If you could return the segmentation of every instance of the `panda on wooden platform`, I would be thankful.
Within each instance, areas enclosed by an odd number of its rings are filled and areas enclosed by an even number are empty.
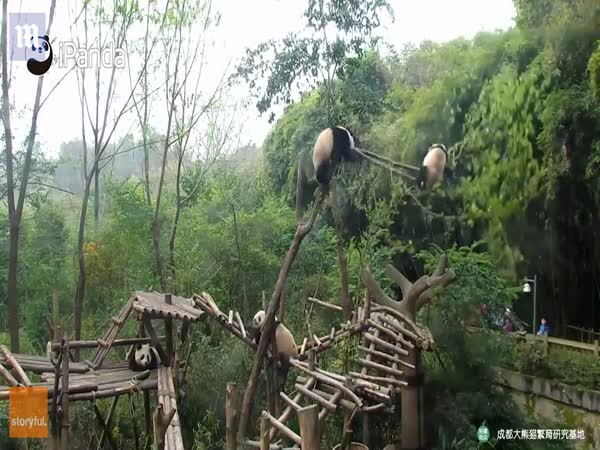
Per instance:
[[[129,361],[131,370],[140,371],[158,368],[161,364],[161,359],[155,347],[148,344],[137,344],[130,349],[127,358]],[[133,350],[133,357],[131,357],[131,353]]]
[[[313,147],[311,160],[308,152],[303,152],[299,160],[296,194],[296,216],[299,221],[302,215],[302,211],[305,206],[305,200],[306,190],[310,180],[314,177],[319,185],[320,189],[324,192],[328,192],[330,182],[336,167],[341,162],[358,160],[362,156],[355,150],[359,145],[358,140],[351,131],[344,127],[338,126],[327,128],[321,132],[317,138]]]
[[[443,177],[447,162],[448,152],[444,144],[433,144],[429,149],[424,159],[417,178],[417,184],[420,190],[424,190],[432,188],[437,183],[443,180]]]
[[[276,344],[278,353],[277,358],[279,365],[280,385],[284,386],[290,366],[289,362],[291,358],[298,358],[298,349],[294,338],[291,332],[275,317],[276,328],[275,333]],[[259,310],[255,315],[253,319],[253,324],[256,330],[255,341],[258,344],[265,320],[266,315],[264,310]]]

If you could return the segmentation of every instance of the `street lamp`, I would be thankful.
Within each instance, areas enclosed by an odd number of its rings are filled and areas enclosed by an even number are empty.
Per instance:
[[[524,278],[524,283],[522,289],[524,293],[531,293],[531,283],[533,283],[533,307],[532,330],[532,334],[535,334],[536,318],[537,286],[537,275],[534,275],[533,279],[528,278]]]

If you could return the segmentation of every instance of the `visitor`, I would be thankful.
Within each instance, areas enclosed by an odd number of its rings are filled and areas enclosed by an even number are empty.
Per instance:
[[[537,335],[547,335],[549,331],[549,326],[545,318],[542,318],[541,321],[539,329],[537,333]]]
[[[503,329],[505,333],[511,333],[513,330],[513,326],[512,321],[511,312],[510,308],[506,308],[504,319]]]

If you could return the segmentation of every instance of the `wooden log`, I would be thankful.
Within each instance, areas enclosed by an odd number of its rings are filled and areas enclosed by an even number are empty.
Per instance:
[[[408,331],[406,327],[402,326],[402,323],[397,321],[397,319],[393,319],[392,317],[385,313],[380,313],[378,317],[381,322],[383,322],[398,333],[399,333],[398,341],[404,346],[412,350],[415,346],[414,343],[406,339],[407,338],[414,339],[415,333],[407,333]],[[421,339],[417,337],[416,339]]]
[[[358,346],[357,349],[365,352],[366,354],[366,358],[369,359],[368,357],[369,355],[378,357],[379,358],[384,359],[391,362],[391,363],[395,362],[399,362],[399,359],[395,356],[369,348],[362,346]],[[370,345],[374,347],[374,343]]]
[[[303,340],[303,342],[301,348],[299,352],[301,355],[305,353],[306,346],[308,341],[308,339],[306,336]]]
[[[364,374],[356,372],[349,372],[349,375],[355,377],[369,381],[376,382],[380,382],[390,384],[397,386],[403,387],[409,385],[406,382],[399,380],[391,378],[374,376]]]
[[[355,394],[346,386],[342,383],[329,377],[315,371],[312,371],[305,367],[296,360],[290,360],[290,364],[295,367],[311,376],[317,380],[322,382],[336,387],[341,390],[350,398],[360,407],[362,407],[362,400]]]
[[[150,441],[152,434],[152,418],[150,408],[150,392],[147,390],[143,391],[144,413],[145,428],[146,440],[146,444],[143,448],[147,449],[151,441]]]
[[[100,440],[97,449],[99,450],[104,448],[105,439],[107,439],[110,445],[113,450],[119,450],[119,449],[112,435],[111,430],[111,425],[118,398],[119,397],[115,397],[112,402],[109,413],[105,422],[102,415],[95,402],[93,404],[96,417],[98,422],[102,428],[102,432]]]
[[[0,365],[0,375],[2,375],[7,381],[11,386],[16,386],[19,384],[18,382],[6,368],[1,364]]]
[[[161,359],[164,366],[169,366],[170,360],[168,356],[163,349],[161,344],[155,331],[150,319],[148,317],[144,317],[143,320],[144,326],[151,338],[153,346],[155,347]],[[167,335],[167,348],[168,346],[168,332]]]
[[[335,392],[326,392],[323,390],[317,389],[313,389],[312,391],[324,398],[328,398],[332,403],[338,396],[343,397],[343,393],[337,389]],[[356,408],[356,404],[350,401],[343,398],[339,398],[335,403],[340,405],[346,410],[352,411]],[[330,411],[324,408],[325,411],[330,412]],[[319,386],[324,388],[324,386]]]
[[[151,379],[149,380],[145,380],[138,384],[129,383],[125,385],[118,387],[106,389],[100,389],[95,392],[91,392],[69,395],[70,400],[75,401],[79,401],[108,398],[126,394],[138,392],[141,390],[155,390],[157,387],[157,379]]]
[[[295,387],[297,391],[301,393],[306,397],[314,401],[320,405],[330,410],[331,411],[335,411],[337,408],[337,406],[326,399],[322,397],[310,390],[305,388],[300,384],[296,384]]]
[[[15,372],[19,380],[23,385],[27,387],[31,386],[31,381],[25,373],[21,366],[15,358],[4,345],[0,345],[0,351],[4,357],[7,363]]]
[[[226,389],[226,450],[236,450],[237,445],[236,440],[236,431],[235,424],[237,413],[236,407],[237,405],[237,385],[234,383],[228,383]]]
[[[403,373],[402,371],[395,369],[364,359],[360,358],[357,362],[361,365],[366,366],[391,375],[398,377],[402,377]]]
[[[298,415],[300,427],[301,445],[302,450],[320,450],[320,429],[318,415],[318,409],[316,405],[313,405],[303,408],[298,411]]]
[[[300,445],[301,441],[300,436],[286,426],[280,421],[271,415],[266,411],[262,411],[262,415],[268,419],[272,427],[274,427],[283,435],[294,442],[295,444]]]
[[[270,423],[268,417],[261,416],[260,427],[260,450],[270,450]]]
[[[247,337],[247,334],[243,324],[243,322],[239,313],[239,312],[236,311],[235,313],[236,319],[238,323],[243,337]]]
[[[150,343],[152,342],[150,337],[139,337],[135,338],[129,338],[117,339],[112,343],[111,347],[128,346],[132,345]],[[97,341],[101,341],[106,344],[106,341],[100,339],[96,340],[82,340],[69,342],[72,349],[87,349],[96,348],[103,345]],[[61,343],[51,343],[51,351],[60,351]],[[160,336],[158,340],[164,341],[165,336]]]
[[[323,430],[325,426],[325,420],[330,411],[328,408],[323,407],[319,413],[319,419],[320,429]],[[327,396],[330,402],[337,405],[342,399],[343,394],[339,389],[331,396]],[[315,393],[324,397],[324,396],[315,392]],[[351,407],[355,407],[352,404]]]
[[[292,399],[285,394],[284,392],[280,392],[280,395],[283,400],[296,411],[300,409],[302,407]]]
[[[281,415],[279,416],[278,420],[283,423],[287,421],[291,416],[294,410],[291,406],[287,406]],[[308,389],[312,389],[316,381],[313,377],[308,377],[304,382],[304,387]],[[279,430],[271,427],[270,436],[272,442],[274,440]],[[298,393],[294,396],[293,401],[298,404],[302,398],[302,393]]]
[[[365,333],[365,337],[368,341],[376,343],[376,345],[385,349],[398,355],[404,356],[408,356],[408,351],[404,349],[398,348],[394,345],[381,339],[370,333]]]
[[[402,337],[402,336],[395,333],[392,329],[384,327],[384,326],[371,319],[368,319],[367,322],[370,326],[378,330],[382,333],[386,335],[395,343],[395,342],[399,342]]]
[[[329,309],[338,312],[342,312],[342,307],[340,306],[325,302],[312,297],[307,297],[308,301],[310,302]]]
[[[60,381],[62,394],[61,395],[61,408],[62,412],[61,421],[61,442],[62,450],[70,450],[70,420],[69,397],[68,391],[69,381],[69,339],[66,333],[63,338],[63,346],[61,350],[62,358],[62,376]]]
[[[248,439],[245,442],[246,447],[259,448],[260,450],[261,443],[258,441],[256,441]],[[270,444],[270,450],[283,450],[283,446],[276,444]]]

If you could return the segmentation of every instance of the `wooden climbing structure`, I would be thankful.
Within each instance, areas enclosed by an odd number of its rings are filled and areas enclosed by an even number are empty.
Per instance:
[[[4,346],[0,346],[0,374],[7,382],[7,386],[0,386],[0,400],[9,399],[9,386],[37,386],[48,388],[50,418],[54,449],[70,450],[70,430],[69,403],[75,401],[92,401],[97,420],[102,429],[100,448],[106,443],[114,450],[119,449],[111,433],[111,425],[118,400],[125,395],[143,394],[147,438],[153,435],[155,448],[162,450],[184,450],[177,405],[179,389],[184,385],[190,355],[193,347],[187,338],[190,324],[199,320],[204,315],[203,311],[195,306],[194,300],[167,294],[152,292],[135,292],[117,316],[113,317],[111,325],[102,338],[94,340],[69,342],[66,336],[59,342],[49,342],[46,357],[10,353]],[[161,359],[161,365],[155,369],[140,371],[133,370],[130,361],[107,361],[109,353],[112,348],[149,343],[156,347]],[[138,333],[137,337],[119,338],[126,321],[133,317],[138,320]],[[71,351],[78,349],[96,349],[93,358],[82,363],[73,362]],[[94,402],[98,399],[113,398],[106,420]],[[147,448],[150,443],[140,444],[137,428],[134,423],[136,449]],[[164,323],[164,336],[159,336],[156,330],[156,320]],[[150,394],[156,391],[155,410],[152,415]],[[37,375],[41,382],[31,382],[27,372]],[[134,357],[130,350],[129,357]]]

